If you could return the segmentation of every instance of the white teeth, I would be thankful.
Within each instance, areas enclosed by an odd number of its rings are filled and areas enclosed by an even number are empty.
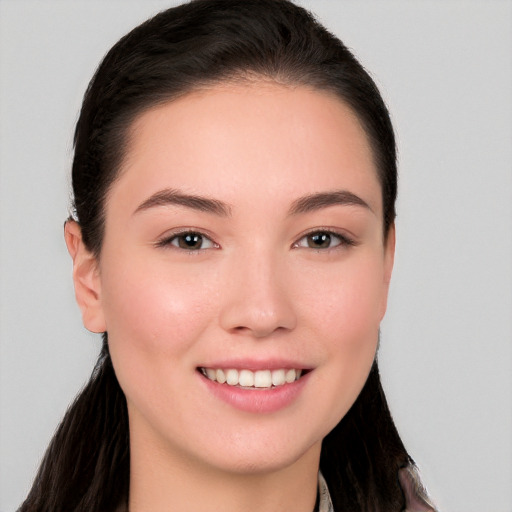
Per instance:
[[[259,370],[261,371],[256,371],[254,375],[254,386],[258,388],[270,388],[272,384],[271,375],[271,374],[270,370]]]
[[[284,368],[279,370],[273,370],[272,373],[272,384],[275,386],[283,385],[286,382],[285,377],[285,372]]]
[[[295,369],[290,369],[286,371],[285,379],[287,383],[291,383],[295,381],[296,379],[296,373]]]
[[[300,378],[302,371],[294,369],[287,369],[265,370],[252,371],[247,369],[223,369],[201,368],[201,372],[210,380],[215,381],[221,384],[226,384],[232,386],[238,386],[246,388],[268,388],[281,386],[287,383],[292,383]]]
[[[241,370],[239,373],[239,385],[243,387],[253,387],[254,385],[254,374],[252,371],[246,370]]]
[[[226,382],[230,385],[237,385],[239,382],[239,375],[237,370],[235,369],[229,369],[225,372],[226,378]]]

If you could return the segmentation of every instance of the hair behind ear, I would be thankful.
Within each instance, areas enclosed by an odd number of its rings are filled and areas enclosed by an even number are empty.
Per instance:
[[[116,378],[109,354],[106,335],[105,333],[102,350],[95,368],[88,383],[69,408],[57,430],[46,452],[31,490],[18,512],[85,512],[114,510],[127,499],[129,483],[129,436],[126,400]]]

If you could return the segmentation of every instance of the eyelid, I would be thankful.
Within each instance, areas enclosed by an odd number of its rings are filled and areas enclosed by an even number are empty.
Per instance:
[[[180,251],[191,252],[198,252],[211,249],[217,249],[221,248],[211,235],[204,230],[191,227],[175,228],[170,231],[166,231],[165,234],[159,237],[154,244],[156,247],[167,248],[172,248]],[[302,233],[292,245],[292,248],[305,248],[320,251],[325,251],[359,245],[354,237],[341,230],[332,228],[316,227]],[[175,246],[172,241],[179,237],[187,234],[196,234],[211,242],[212,247],[197,249],[191,249],[189,250]],[[325,248],[314,248],[299,245],[301,241],[307,237],[318,233],[328,234],[338,239],[340,242],[333,246]]]
[[[306,232],[301,234],[297,240],[292,246],[294,248],[301,248],[310,249],[318,251],[325,251],[332,250],[340,248],[344,248],[358,245],[358,243],[353,236],[349,236],[346,232],[337,229],[331,228],[327,228],[318,227],[311,229]],[[299,245],[299,243],[307,237],[318,233],[327,234],[333,236],[339,239],[339,243],[333,246],[326,248],[315,248]]]
[[[221,247],[213,238],[210,234],[206,233],[204,229],[198,229],[191,227],[186,227],[182,228],[177,228],[170,231],[166,231],[165,234],[159,237],[154,244],[158,248],[171,248],[179,251],[190,252],[190,253],[203,251],[211,249],[217,249]],[[211,242],[212,247],[197,249],[191,249],[189,250],[175,246],[172,242],[178,237],[188,234],[196,234]]]

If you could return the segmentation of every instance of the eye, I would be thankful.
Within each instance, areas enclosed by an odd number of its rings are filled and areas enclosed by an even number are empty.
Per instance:
[[[323,231],[318,231],[312,232],[301,238],[294,246],[320,250],[325,249],[330,249],[342,245],[346,246],[349,245],[354,245],[354,242],[345,236],[331,231],[321,230]]]
[[[162,247],[163,246],[171,245],[177,248],[189,251],[195,251],[213,248],[218,246],[214,242],[204,235],[198,232],[189,231],[173,235],[158,242],[158,246]]]

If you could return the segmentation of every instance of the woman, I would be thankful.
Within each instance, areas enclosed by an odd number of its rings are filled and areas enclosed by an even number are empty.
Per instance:
[[[106,56],[88,88],[76,130],[73,181],[75,216],[64,226],[67,246],[73,260],[76,297],[87,329],[103,334],[103,349],[90,381],[69,410],[50,445],[32,489],[20,511],[161,510],[246,510],[433,511],[418,482],[412,463],[393,424],[380,383],[376,358],[380,322],[384,314],[393,263],[396,184],[395,142],[387,110],[372,80],[345,47],[302,9],[285,0],[200,0],[161,13],[123,37]]]

